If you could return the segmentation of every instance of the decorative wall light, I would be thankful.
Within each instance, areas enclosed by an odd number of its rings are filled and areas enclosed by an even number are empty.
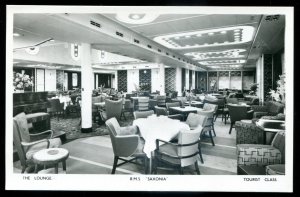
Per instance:
[[[214,59],[227,58],[242,58],[246,56],[239,53],[247,52],[246,51],[246,49],[231,49],[229,50],[220,51],[202,52],[191,52],[184,54],[187,56],[193,56],[193,59],[196,60]]]
[[[39,47],[33,47],[29,48],[25,48],[25,50],[28,54],[32,55],[36,55],[39,51]]]
[[[231,27],[214,29],[198,31],[189,32],[173,34],[160,36],[154,38],[154,42],[155,41],[169,48],[176,49],[184,49],[197,48],[215,46],[231,45],[249,42],[253,39],[253,36],[255,28],[252,26],[234,26],[236,27]]]
[[[142,24],[149,23],[155,20],[159,15],[155,14],[151,14],[133,13],[120,13],[116,15],[116,19],[122,22],[132,24]]]
[[[242,64],[246,62],[246,60],[218,60],[214,61],[201,61],[197,63],[200,63],[202,65],[219,65],[234,64]]]
[[[80,58],[80,46],[77,44],[71,44],[71,57],[76,61],[78,61]]]

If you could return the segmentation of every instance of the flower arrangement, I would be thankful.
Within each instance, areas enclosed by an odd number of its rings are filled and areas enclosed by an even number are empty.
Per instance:
[[[26,88],[31,88],[33,85],[33,76],[31,77],[28,75],[21,73],[15,73],[14,71],[14,76],[13,83],[15,90],[24,90]]]
[[[215,78],[214,80],[213,78],[210,82],[211,91],[212,90],[213,90],[215,86],[216,82]]]
[[[271,97],[276,101],[284,103],[285,101],[285,75],[284,73],[278,77],[280,78],[277,82],[277,86],[276,90],[270,90],[270,92],[269,92]]]
[[[258,88],[258,84],[257,83],[253,83],[251,84],[250,85],[250,90],[252,90],[248,93],[251,95],[256,95],[256,93]]]

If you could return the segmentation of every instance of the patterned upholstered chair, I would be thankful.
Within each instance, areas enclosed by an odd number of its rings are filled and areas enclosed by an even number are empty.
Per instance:
[[[150,111],[136,111],[132,114],[134,114],[134,119],[144,118],[148,118],[146,117],[150,116],[154,114],[154,111],[152,110],[148,110]]]
[[[139,97],[138,100],[138,111],[145,111],[149,110],[149,97]]]
[[[263,144],[264,142],[264,131],[252,123],[246,123],[239,121],[238,120],[235,124],[236,134],[236,144]]]
[[[142,139],[138,134],[138,130],[136,126],[124,127],[120,127],[120,126],[116,118],[112,118],[106,121],[106,125],[108,128],[110,136],[114,154],[114,161],[113,168],[111,174],[115,174],[115,172],[116,168],[124,164],[129,162],[131,163],[140,164],[133,161],[137,159],[137,158],[141,158],[144,160],[145,170],[145,174],[147,174],[148,166],[147,168],[148,160],[146,155],[143,151],[144,143],[143,137]],[[118,160],[120,160],[124,162],[118,164]],[[131,157],[131,159],[127,159],[127,157]]]
[[[157,98],[157,106],[162,107],[166,107],[166,96],[164,95],[158,95]]]
[[[22,168],[22,173],[24,173],[27,167],[33,166],[33,162],[32,160],[33,154],[42,149],[52,148],[59,147],[62,143],[60,139],[61,138],[52,138],[53,134],[53,130],[47,130],[39,133],[31,134],[29,133],[28,124],[26,116],[24,112],[22,112],[14,117],[13,120],[13,142],[18,154]],[[32,138],[37,136],[44,136],[43,139],[35,140]],[[45,136],[44,135],[48,133],[50,135],[46,136]]]
[[[275,116],[280,113],[283,113],[285,105],[281,103],[274,101],[269,101],[263,106],[253,105],[251,106],[254,111],[253,118],[261,118],[263,116]]]
[[[271,145],[255,144],[237,144],[237,167],[238,165],[237,174],[251,174],[255,175],[262,174],[272,174],[276,173],[276,169],[278,170],[278,174],[284,174],[284,169],[282,165],[286,164],[285,163],[285,131],[279,131],[275,136],[272,141]],[[280,164],[282,166],[272,166]]]
[[[201,149],[199,148],[200,144],[200,135],[202,128],[198,127],[193,130],[183,130],[179,132],[178,137],[178,142],[176,143],[167,142],[159,139],[156,140],[156,147],[154,160],[153,171],[156,175],[158,167],[162,164],[166,165],[171,166],[179,171],[179,174],[183,174],[183,168],[187,166],[194,165],[196,170],[197,174],[201,174],[200,173],[197,161],[199,157],[199,152]]]

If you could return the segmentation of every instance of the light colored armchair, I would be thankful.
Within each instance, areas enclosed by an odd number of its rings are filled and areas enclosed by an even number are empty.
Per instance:
[[[200,134],[202,129],[203,128],[199,127],[193,130],[183,130],[179,132],[178,137],[178,142],[176,143],[167,142],[159,139],[156,140],[156,147],[154,161],[153,172],[157,175],[157,170],[161,164],[166,164],[175,168],[179,171],[179,174],[183,174],[183,167],[194,165],[196,171],[198,175],[200,172],[197,161],[199,157],[200,143]]]
[[[134,119],[144,118],[148,118],[147,117],[154,114],[154,111],[152,110],[148,110],[150,111],[137,111],[133,112],[134,116]]]
[[[115,172],[116,168],[124,164],[129,162],[131,163],[140,164],[133,161],[137,159],[137,158],[141,158],[144,160],[145,170],[145,174],[147,174],[148,168],[148,160],[146,155],[143,151],[144,144],[144,140],[138,135],[138,129],[132,129],[132,126],[129,133],[127,128],[131,127],[120,127],[120,126],[116,118],[112,118],[106,121],[106,125],[108,128],[110,136],[114,154],[114,159],[113,168],[111,174],[115,174]],[[124,161],[122,163],[118,164],[118,160]],[[124,159],[127,157],[133,157],[130,159]]]
[[[22,173],[24,173],[27,167],[33,166],[33,163],[32,158],[34,154],[35,153],[40,150],[50,148],[59,147],[62,143],[60,139],[61,138],[52,138],[53,136],[53,131],[51,130],[47,130],[39,133],[31,134],[29,132],[28,124],[25,113],[23,112],[14,117],[13,120],[13,142],[16,149],[21,163],[22,169]],[[33,141],[33,137],[37,137],[40,136],[44,137],[46,134],[45,138],[38,140]],[[46,135],[48,132],[48,136]]]

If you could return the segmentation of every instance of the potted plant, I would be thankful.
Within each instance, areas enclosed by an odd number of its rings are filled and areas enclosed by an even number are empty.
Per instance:
[[[270,89],[270,92],[269,92],[272,99],[278,102],[280,102],[284,104],[285,102],[285,75],[284,73],[278,77],[280,78],[277,82],[277,86],[276,90],[274,90]]]
[[[253,83],[251,84],[250,85],[250,90],[252,90],[248,93],[251,95],[257,95],[258,84],[257,83]]]

